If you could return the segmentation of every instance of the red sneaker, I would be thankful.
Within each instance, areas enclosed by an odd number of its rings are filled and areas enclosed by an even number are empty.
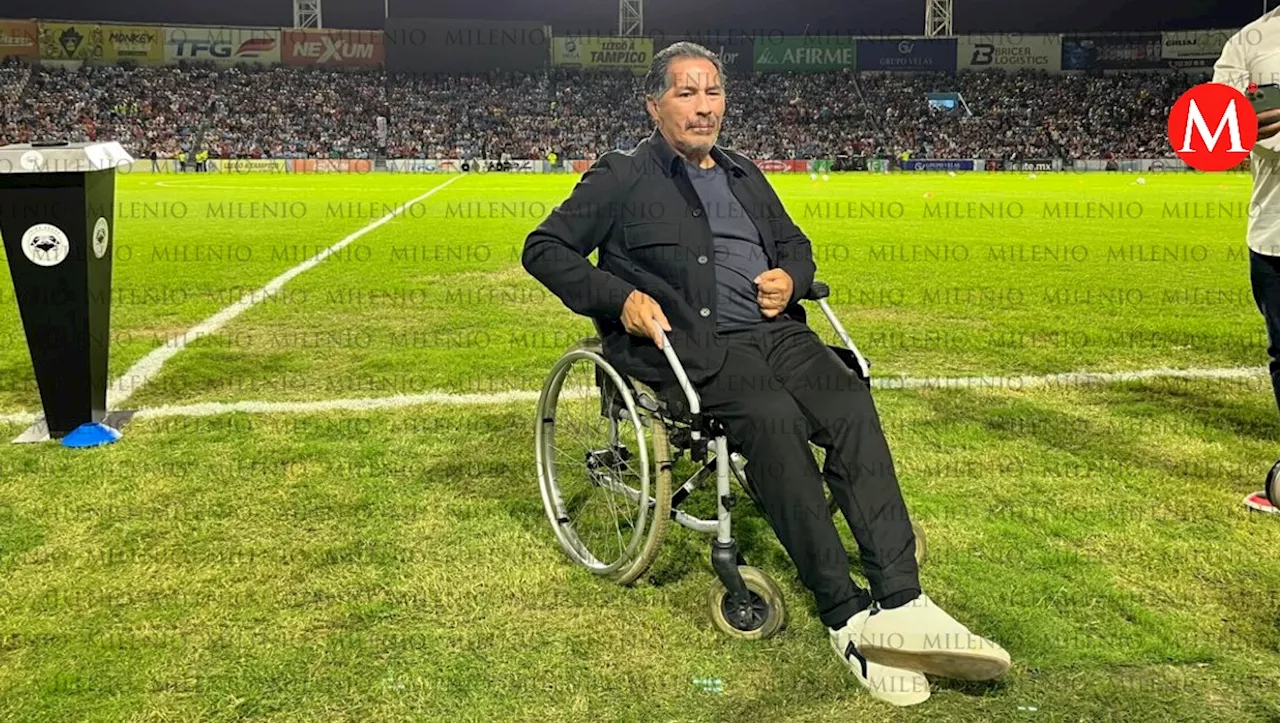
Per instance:
[[[1265,489],[1249,495],[1243,499],[1245,506],[1255,511],[1274,514],[1280,511],[1268,498]]]

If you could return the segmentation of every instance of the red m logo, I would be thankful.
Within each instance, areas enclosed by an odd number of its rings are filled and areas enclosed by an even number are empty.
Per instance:
[[[1191,167],[1204,171],[1224,171],[1234,167],[1247,157],[1257,140],[1258,130],[1257,115],[1243,93],[1230,86],[1206,82],[1189,90],[1173,105],[1168,122],[1168,136],[1175,153]]]

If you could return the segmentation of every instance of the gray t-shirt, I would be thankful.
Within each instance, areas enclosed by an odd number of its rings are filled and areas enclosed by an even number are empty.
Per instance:
[[[758,230],[729,187],[725,172],[719,166],[703,169],[686,162],[685,169],[701,201],[714,238],[717,287],[717,329],[722,332],[747,328],[764,320],[758,301],[754,279],[769,268]]]

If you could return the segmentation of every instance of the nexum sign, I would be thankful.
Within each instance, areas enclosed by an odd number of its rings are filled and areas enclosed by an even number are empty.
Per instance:
[[[385,53],[383,33],[375,31],[293,29],[282,32],[282,59],[286,64],[309,65],[332,65],[373,66],[383,62]]]
[[[320,64],[335,63],[356,59],[373,60],[375,56],[375,47],[372,42],[360,43],[351,42],[345,39],[333,39],[326,36],[315,40],[295,42],[293,46],[293,56],[300,58],[309,58]]]

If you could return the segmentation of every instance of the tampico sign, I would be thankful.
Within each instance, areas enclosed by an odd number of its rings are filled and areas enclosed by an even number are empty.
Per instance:
[[[552,38],[552,63],[557,66],[575,68],[626,69],[638,75],[645,74],[653,54],[653,38],[635,37],[599,37],[583,36]]]

